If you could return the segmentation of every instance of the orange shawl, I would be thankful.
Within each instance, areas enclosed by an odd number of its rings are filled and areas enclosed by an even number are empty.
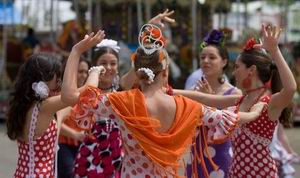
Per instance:
[[[174,96],[177,105],[177,109],[175,119],[171,128],[167,132],[163,133],[157,132],[156,129],[161,125],[158,119],[147,116],[147,110],[145,104],[144,96],[141,91],[137,89],[127,91],[109,94],[109,100],[115,113],[125,122],[125,124],[146,154],[152,161],[164,167],[170,166],[176,172],[179,165],[178,161],[183,155],[187,147],[191,145],[196,133],[196,128],[202,124],[200,117],[202,116],[201,109],[201,104],[195,102],[182,96]]]

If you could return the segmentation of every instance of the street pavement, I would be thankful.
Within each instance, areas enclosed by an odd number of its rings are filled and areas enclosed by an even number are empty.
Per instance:
[[[0,125],[0,178],[8,178],[13,177],[13,174],[16,166],[16,162],[18,154],[17,150],[17,146],[16,142],[13,142],[9,140],[6,134],[6,132],[5,123],[1,122]],[[286,133],[289,139],[291,145],[294,149],[296,152],[300,154],[300,127],[296,127],[291,129],[286,129]],[[300,178],[300,165],[295,165],[296,173],[295,178]]]

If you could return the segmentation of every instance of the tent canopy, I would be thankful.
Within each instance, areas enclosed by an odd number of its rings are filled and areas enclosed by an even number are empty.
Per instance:
[[[15,7],[13,3],[4,3],[0,2],[0,25],[10,25],[21,24],[22,22],[22,17],[20,11],[17,9]]]

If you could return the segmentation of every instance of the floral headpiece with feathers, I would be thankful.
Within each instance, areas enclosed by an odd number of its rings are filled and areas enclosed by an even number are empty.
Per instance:
[[[215,45],[219,45],[223,47],[225,44],[226,35],[223,31],[214,29],[212,30],[205,36],[203,41],[200,45],[201,50],[202,49],[209,45],[213,44]]]

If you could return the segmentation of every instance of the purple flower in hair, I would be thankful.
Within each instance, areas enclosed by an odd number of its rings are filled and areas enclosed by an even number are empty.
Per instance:
[[[216,44],[220,45],[223,41],[224,37],[224,33],[221,31],[213,29],[212,31],[211,31],[205,36],[204,41],[206,44]]]

